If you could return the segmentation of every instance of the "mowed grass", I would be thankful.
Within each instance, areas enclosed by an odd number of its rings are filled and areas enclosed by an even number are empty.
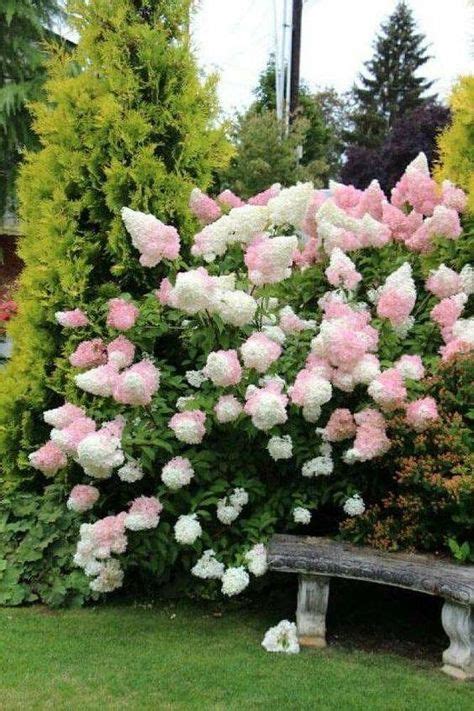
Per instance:
[[[335,645],[325,650],[303,651],[297,656],[268,654],[259,646],[266,628],[280,619],[272,608],[215,612],[215,606],[188,602],[170,603],[162,602],[152,606],[110,605],[79,610],[50,611],[40,607],[0,610],[0,707],[3,711],[45,709],[65,710],[114,709],[201,709],[210,709],[333,710],[359,709],[370,710],[462,711],[474,708],[474,694],[471,685],[453,681],[441,674],[433,662],[406,659],[394,654],[353,650]]]

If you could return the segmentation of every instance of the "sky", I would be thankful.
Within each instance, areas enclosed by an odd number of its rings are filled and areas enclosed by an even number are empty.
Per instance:
[[[220,75],[219,96],[224,112],[228,114],[245,109],[252,100],[252,91],[274,45],[274,2],[280,3],[284,0],[200,0],[193,22],[193,41],[201,67],[207,72],[218,71]],[[313,89],[330,86],[341,92],[350,88],[363,65],[372,56],[372,43],[382,21],[386,20],[397,4],[396,0],[304,0],[301,57],[301,78]],[[468,0],[408,0],[419,29],[426,37],[431,57],[423,71],[424,75],[436,81],[432,89],[445,99],[458,74],[474,73],[474,4]]]

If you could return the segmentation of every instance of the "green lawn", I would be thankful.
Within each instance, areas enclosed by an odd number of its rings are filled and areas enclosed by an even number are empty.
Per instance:
[[[391,653],[355,651],[336,645],[321,651],[306,651],[294,656],[268,654],[259,646],[265,629],[280,619],[274,610],[224,611],[220,617],[214,614],[215,607],[182,602],[175,604],[162,602],[152,606],[112,605],[80,610],[49,611],[39,607],[0,610],[0,707],[2,711],[44,709],[66,710],[111,709],[208,709],[337,710],[355,709],[374,710],[461,711],[474,708],[474,694],[471,686],[444,678],[432,661],[409,660]]]

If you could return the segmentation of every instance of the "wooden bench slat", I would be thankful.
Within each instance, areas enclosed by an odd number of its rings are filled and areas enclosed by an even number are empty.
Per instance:
[[[269,566],[271,570],[285,572],[315,574],[363,580],[400,587],[438,596],[465,605],[474,605],[474,565],[460,565],[438,559],[431,555],[400,553],[389,553],[323,538],[305,537],[286,535],[274,535],[269,546]]]

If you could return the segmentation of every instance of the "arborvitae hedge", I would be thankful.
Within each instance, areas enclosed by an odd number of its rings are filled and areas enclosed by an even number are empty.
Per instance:
[[[202,83],[190,46],[189,25],[190,0],[75,0],[68,4],[81,39],[74,54],[59,54],[51,60],[46,88],[47,100],[34,106],[35,128],[43,148],[26,156],[19,181],[20,215],[23,230],[18,252],[26,264],[16,296],[20,313],[8,329],[15,346],[14,357],[0,375],[0,456],[5,480],[11,482],[32,475],[26,456],[42,439],[44,434],[33,427],[39,412],[61,400],[61,377],[50,377],[67,347],[67,332],[55,324],[54,311],[84,305],[101,293],[141,288],[145,291],[159,282],[160,268],[144,271],[129,267],[136,262],[119,215],[123,205],[153,213],[165,222],[173,223],[184,237],[191,229],[187,205],[192,186],[208,187],[214,170],[225,165],[230,151],[222,129],[216,127],[217,109],[214,78]]]
[[[474,75],[461,77],[451,94],[450,105],[452,116],[452,123],[440,136],[438,142],[440,157],[440,164],[436,177],[440,179],[448,179],[462,187],[469,194],[468,211],[474,215]]]

